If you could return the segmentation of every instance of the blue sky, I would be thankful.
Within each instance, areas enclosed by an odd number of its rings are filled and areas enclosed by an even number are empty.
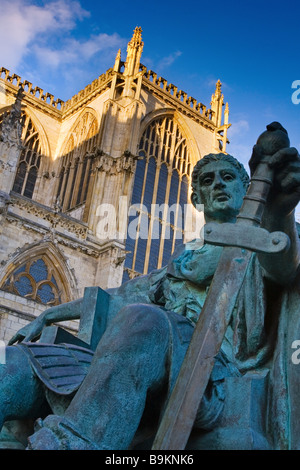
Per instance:
[[[166,2],[153,0],[149,2],[116,0],[109,2],[105,0],[1,0],[0,28],[2,37],[0,48],[0,64],[25,79],[64,100],[68,99],[113,65],[118,49],[122,51],[122,60],[126,59],[126,47],[136,26],[142,26],[144,46],[142,63],[201,102],[208,106],[217,80],[221,79],[225,102],[229,102],[231,128],[228,135],[231,143],[226,150],[237,157],[246,165],[258,136],[267,124],[275,120],[280,121],[289,132],[291,144],[300,150],[300,105],[292,103],[292,82],[300,80],[299,59],[300,46],[299,33],[300,4],[298,0],[273,1],[261,0],[195,1],[191,0]]]

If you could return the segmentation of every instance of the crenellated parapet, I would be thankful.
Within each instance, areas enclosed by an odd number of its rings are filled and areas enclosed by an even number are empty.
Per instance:
[[[1,67],[0,70],[0,82],[2,79],[14,95],[20,87],[22,87],[25,98],[33,98],[36,106],[40,101],[40,106],[42,106],[44,110],[51,109],[59,112],[58,118],[59,117],[63,118],[76,111],[98,95],[107,89],[110,85],[113,73],[113,69],[109,69],[67,101],[57,99],[50,93],[46,92],[41,88],[37,86],[34,87],[32,83],[27,80],[23,80],[19,75],[11,73],[8,69]]]
[[[40,100],[45,104],[55,109],[60,110],[64,102],[60,99],[55,100],[53,95],[49,93],[44,93],[44,90],[37,86],[33,88],[33,84],[27,80],[22,81],[22,79],[19,75],[15,74],[11,74],[9,70],[1,66],[0,71],[0,77],[6,84],[14,86],[17,90],[21,85],[25,94]]]
[[[200,116],[213,122],[215,113],[212,109],[208,109],[203,103],[199,102],[193,97],[189,96],[186,92],[180,89],[175,85],[169,82],[165,79],[150,69],[148,70],[144,65],[140,64],[140,71],[143,75],[143,78],[150,82],[152,86],[169,95],[175,100],[182,105],[184,105],[189,108]]]
[[[78,108],[84,105],[88,102],[107,89],[110,85],[113,75],[113,70],[114,69],[110,68],[82,90],[80,91],[70,99],[63,103],[62,108],[64,115],[74,112]]]
[[[111,86],[112,78],[116,73],[121,79],[124,73],[125,65],[124,61],[119,60],[117,70],[116,67],[109,69],[67,101],[59,99],[55,99],[51,93],[46,92],[41,88],[37,86],[33,87],[33,84],[27,80],[22,80],[22,78],[16,74],[11,74],[9,70],[4,67],[0,68],[0,78],[15,90],[22,86],[25,96],[33,97],[53,109],[60,111],[62,119],[75,112]],[[195,118],[200,117],[212,124],[218,126],[219,123],[215,122],[217,113],[219,122],[219,115],[214,109],[209,108],[187,93],[165,79],[152,70],[147,68],[141,63],[138,73],[142,75],[144,85],[150,87],[158,96],[165,95],[169,97],[172,101],[173,106],[182,108],[183,105],[186,110],[191,111]]]

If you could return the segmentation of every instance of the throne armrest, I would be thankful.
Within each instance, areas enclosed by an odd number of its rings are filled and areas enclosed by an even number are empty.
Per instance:
[[[49,344],[57,344],[66,343],[90,349],[90,345],[85,342],[81,340],[76,336],[68,331],[64,328],[56,325],[52,325],[44,328],[39,340],[40,343]]]
[[[40,338],[40,342],[51,344],[68,343],[95,350],[106,328],[109,306],[110,295],[105,291],[98,287],[86,287],[84,291],[84,296],[76,301],[61,304],[57,307],[61,310],[65,309],[76,308],[80,317],[78,335],[76,336],[59,326],[53,325],[44,328]]]

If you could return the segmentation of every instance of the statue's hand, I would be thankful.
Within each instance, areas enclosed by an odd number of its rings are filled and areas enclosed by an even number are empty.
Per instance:
[[[26,341],[30,341],[38,337],[41,333],[46,324],[45,319],[43,315],[41,315],[24,327],[22,328],[9,340],[8,345],[11,345],[17,342]]]
[[[278,151],[273,155],[268,158],[269,165],[274,171],[274,179],[273,186],[270,192],[267,203],[268,209],[280,216],[285,216],[289,214],[293,211],[300,200],[300,157],[296,148],[290,147],[288,148],[284,148]],[[252,174],[260,160],[260,159],[264,157],[259,146],[257,144],[253,149],[253,153],[249,165]]]

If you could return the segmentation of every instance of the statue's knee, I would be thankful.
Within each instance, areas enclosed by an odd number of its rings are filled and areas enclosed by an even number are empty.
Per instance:
[[[124,322],[126,329],[131,335],[137,333],[140,335],[167,336],[169,331],[169,323],[165,312],[158,307],[145,304],[133,304],[125,307],[120,311],[119,318],[121,322]]]

